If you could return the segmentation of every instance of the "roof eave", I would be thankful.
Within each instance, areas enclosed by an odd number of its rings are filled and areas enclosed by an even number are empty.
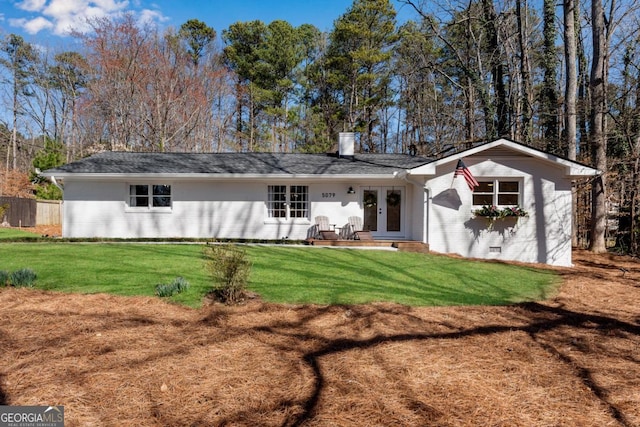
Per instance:
[[[385,174],[359,174],[355,173],[351,174],[261,174],[227,173],[223,174],[217,173],[97,173],[43,172],[41,175],[45,177],[52,177],[64,179],[113,180],[121,180],[125,179],[134,180],[140,179],[187,180],[246,180],[269,179],[279,179],[298,180],[302,179],[327,180],[342,180],[362,178],[371,179],[389,179],[394,178],[394,173],[390,172]]]

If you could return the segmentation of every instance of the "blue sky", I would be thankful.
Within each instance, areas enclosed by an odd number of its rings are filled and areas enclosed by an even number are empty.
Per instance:
[[[0,0],[0,36],[12,33],[20,34],[29,42],[39,44],[54,44],[58,41],[62,43],[69,39],[66,35],[70,28],[82,30],[86,28],[86,19],[92,17],[104,17],[126,12],[134,13],[139,20],[153,22],[161,28],[171,26],[176,28],[189,19],[199,19],[215,29],[218,35],[232,23],[239,21],[261,20],[266,23],[279,19],[285,20],[295,26],[307,23],[312,24],[324,31],[328,31],[332,28],[333,22],[351,6],[353,0],[147,0]],[[407,6],[401,9],[398,1],[392,0],[400,17],[411,13]]]

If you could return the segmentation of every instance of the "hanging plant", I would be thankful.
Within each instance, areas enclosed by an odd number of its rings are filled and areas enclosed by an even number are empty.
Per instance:
[[[387,195],[386,199],[387,205],[392,206],[397,206],[399,205],[401,200],[401,196],[400,192],[397,192],[393,191]]]
[[[370,193],[366,193],[364,196],[363,201],[364,206],[369,208],[377,205],[377,198],[375,193],[371,192]]]

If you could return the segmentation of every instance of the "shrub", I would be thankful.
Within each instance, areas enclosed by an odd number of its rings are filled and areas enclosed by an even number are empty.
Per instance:
[[[22,268],[11,273],[9,277],[10,284],[16,287],[33,287],[35,283],[37,277],[36,273],[32,270],[28,268]]]
[[[234,245],[213,245],[204,248],[205,266],[213,280],[214,286],[212,293],[217,299],[227,304],[233,304],[238,303],[243,300],[246,295],[246,288],[251,268],[250,262],[245,250],[241,249]]]
[[[0,287],[3,287],[8,285],[10,276],[8,272],[3,270],[0,270]]]
[[[185,291],[189,289],[189,284],[187,280],[182,277],[178,276],[180,277],[176,277],[172,283],[172,286],[175,288],[177,293],[180,293]]]
[[[155,288],[156,294],[160,297],[169,297],[173,295],[174,293],[174,289],[172,285],[170,284],[157,284]]]
[[[0,223],[4,222],[5,214],[5,213],[9,208],[10,206],[7,204],[2,204],[4,205],[0,205]]]
[[[189,288],[189,284],[187,280],[182,277],[177,277],[169,284],[160,284],[156,285],[156,294],[160,297],[168,297],[172,296],[177,293],[180,293],[187,290]]]

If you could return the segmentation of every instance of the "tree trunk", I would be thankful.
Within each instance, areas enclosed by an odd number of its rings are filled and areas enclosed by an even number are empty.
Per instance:
[[[15,170],[17,169],[17,118],[19,113],[18,108],[18,92],[17,77],[17,73],[14,73],[13,98],[13,121],[12,138],[12,169]]]
[[[521,123],[521,138],[523,143],[528,144],[531,142],[531,127],[532,111],[531,106],[533,103],[533,93],[530,74],[530,69],[527,32],[528,28],[527,21],[528,8],[526,0],[516,0],[516,9],[518,33],[518,39],[520,50],[520,72],[522,80],[522,95],[520,98],[520,107],[522,116]],[[524,10],[523,10],[522,3],[524,3]]]
[[[496,124],[497,137],[507,136],[509,131],[508,118],[508,106],[504,76],[504,67],[502,61],[502,57],[498,39],[497,20],[498,18],[492,0],[483,0],[484,24],[488,34],[488,53],[491,59],[491,66],[492,78],[495,90],[495,100],[497,117],[495,118]]]
[[[606,243],[605,239],[607,210],[606,205],[606,183],[605,176],[607,169],[605,123],[606,101],[605,85],[607,48],[605,36],[605,24],[602,0],[592,0],[592,22],[593,56],[590,79],[591,99],[591,145],[594,165],[602,174],[595,178],[592,185],[591,239],[589,249],[596,253],[606,252]]]
[[[590,103],[588,62],[585,49],[583,36],[580,31],[576,31],[577,51],[578,83],[577,106],[577,123],[578,135],[577,146],[578,152],[587,154],[589,150],[589,139],[588,122],[590,114]],[[578,5],[575,15],[574,28],[580,29],[579,7]]]
[[[567,152],[569,160],[576,160],[577,151],[576,140],[577,131],[576,108],[577,86],[577,70],[576,66],[577,54],[577,50],[575,28],[575,20],[574,16],[575,12],[576,4],[575,0],[564,0],[564,24],[565,54],[566,74],[565,97],[565,139],[568,152]]]
[[[633,165],[633,172],[632,189],[630,193],[630,228],[629,226],[630,234],[630,245],[629,249],[631,254],[638,254],[638,248],[637,220],[636,218],[637,206],[638,191],[640,186],[639,171],[639,159],[637,151],[634,150],[635,159]],[[640,143],[640,138],[636,138],[635,144],[636,150]]]
[[[541,121],[543,136],[548,151],[554,154],[564,154],[561,146],[561,142],[559,138],[558,102],[557,83],[558,79],[557,70],[559,64],[556,54],[556,44],[557,33],[555,23],[555,2],[552,0],[544,0],[543,3],[543,50],[541,67],[543,68],[544,74],[540,97]]]
[[[465,117],[465,136],[467,143],[470,148],[475,138],[474,126],[475,112],[475,105],[474,88],[471,79],[467,77],[467,83]]]
[[[577,71],[576,67],[577,53],[575,26],[575,0],[564,0],[563,6],[564,28],[564,36],[565,42],[564,46],[565,56],[566,75],[565,94],[565,124],[564,135],[568,158],[575,161],[577,154],[577,146],[576,141],[577,131],[576,108],[577,86]],[[578,243],[577,232],[577,209],[576,211],[577,199],[575,181],[572,190],[572,245],[576,247]]]

